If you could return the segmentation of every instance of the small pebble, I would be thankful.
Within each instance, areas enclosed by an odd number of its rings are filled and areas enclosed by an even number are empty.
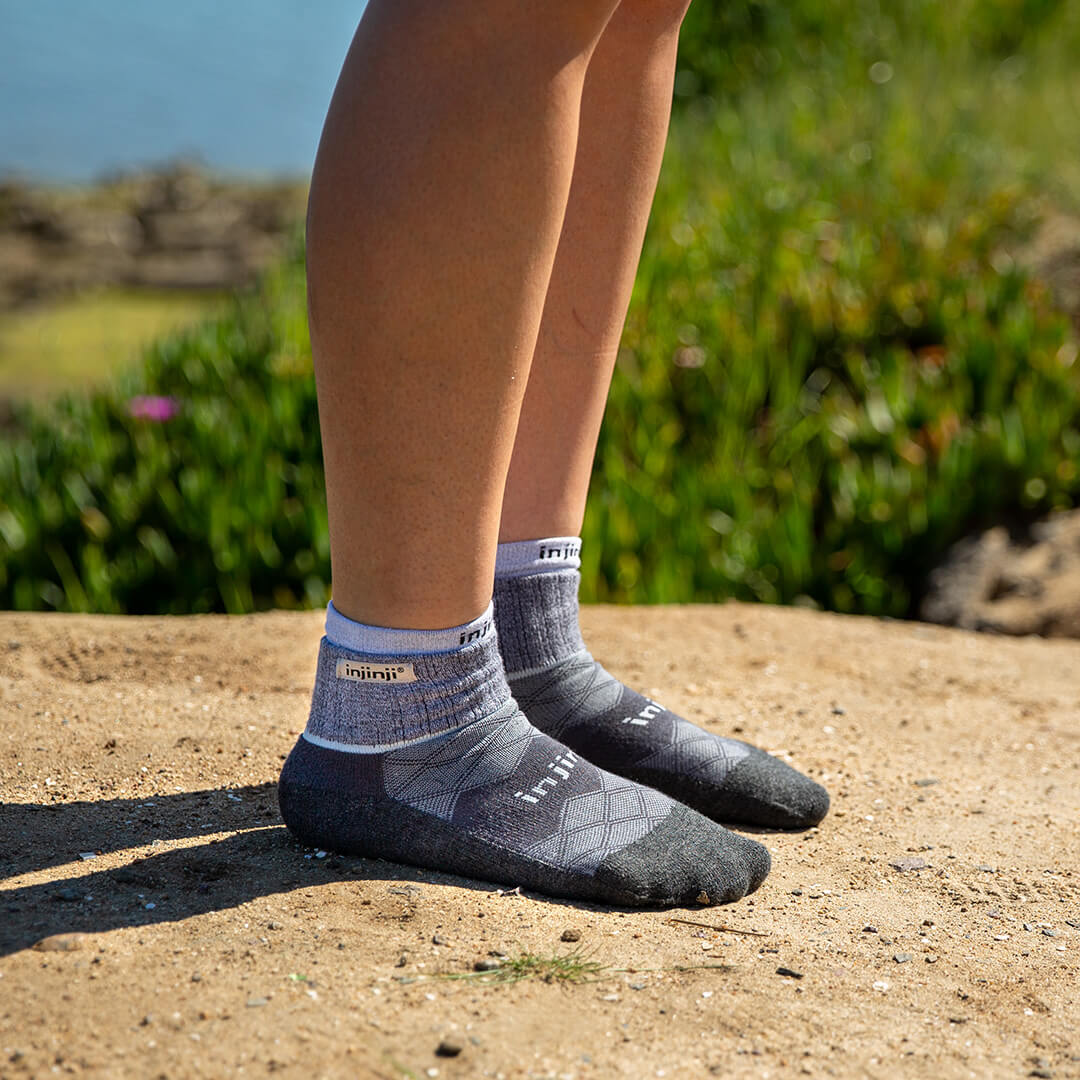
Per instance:
[[[1053,929],[1043,929],[1042,932],[1043,935],[1049,937],[1054,937],[1058,936],[1058,932]]]
[[[268,925],[268,930],[278,930],[282,929],[282,924],[275,921],[271,921]]]
[[[489,958],[485,958],[476,961],[473,965],[473,970],[477,972],[490,972],[499,970],[500,965],[497,960]]]
[[[437,934],[432,936],[432,944],[439,946],[444,946],[449,944],[447,940],[440,935]]]
[[[804,974],[784,966],[781,966],[776,969],[776,974],[795,979],[802,979]]]
[[[191,975],[191,981],[197,983],[202,981],[202,974],[196,972]]]
[[[402,953],[398,958],[395,964],[396,967],[399,968],[405,967],[408,961],[408,953]]]
[[[578,942],[581,938],[581,931],[573,928],[568,928],[563,931],[559,939],[564,942]]]
[[[926,777],[914,781],[915,786],[924,787],[932,786],[937,784],[941,781],[934,777]]]
[[[82,947],[84,935],[77,933],[61,933],[48,936],[35,943],[33,948],[39,951],[76,951]]]
[[[802,889],[791,889],[791,895],[796,896],[800,896],[804,894]]]
[[[867,933],[878,934],[878,928],[872,925],[866,925],[863,929],[863,933]]]
[[[908,963],[912,958],[911,954],[905,953],[895,953],[892,959],[898,964]]]
[[[69,888],[65,888],[54,894],[54,898],[62,901],[73,902],[81,900],[82,896],[77,890]]]
[[[268,997],[252,997],[246,1000],[246,1006],[250,1008],[260,1007],[268,1005],[269,1001]]]
[[[931,964],[938,962],[938,956],[929,955],[925,957],[925,962]]]
[[[463,1045],[455,1037],[447,1036],[442,1039],[435,1050],[436,1055],[443,1057],[456,1057],[463,1051]]]
[[[1034,928],[1032,924],[1027,922],[1023,922],[1022,926],[1025,931],[1032,931]]]
[[[889,865],[901,872],[905,872],[929,868],[930,864],[924,859],[920,857],[905,857],[890,861]]]

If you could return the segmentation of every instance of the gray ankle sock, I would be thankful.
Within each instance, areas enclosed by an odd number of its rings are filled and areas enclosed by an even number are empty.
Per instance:
[[[761,845],[730,832],[658,792],[603,771],[533,727],[513,702],[502,668],[495,634],[483,620],[447,631],[400,631],[361,626],[330,610],[322,643],[309,724],[284,765],[278,797],[287,826],[303,843],[345,853],[392,860],[572,898],[633,906],[735,900],[757,887],[769,871],[769,855]]]
[[[499,642],[513,695],[531,723],[603,768],[658,789],[715,820],[783,828],[808,827],[823,819],[830,800],[825,789],[783,762],[743,742],[711,734],[625,686],[605,671],[586,651],[578,626],[579,542],[575,537],[501,544],[496,568],[495,613]]]

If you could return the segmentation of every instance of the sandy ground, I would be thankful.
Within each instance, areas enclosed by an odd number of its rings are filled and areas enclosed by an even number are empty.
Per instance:
[[[402,1077],[1080,1077],[1080,642],[993,638],[955,630],[762,607],[590,608],[583,617],[594,653],[616,674],[695,720],[781,753],[830,787],[834,810],[818,830],[758,834],[773,852],[774,871],[757,895],[729,907],[663,912],[622,912],[504,892],[478,882],[299,848],[278,821],[274,786],[279,766],[303,725],[321,620],[318,613],[167,619],[0,614],[0,1078],[78,1074],[115,1077],[259,1076]],[[472,972],[478,959],[563,956],[577,951],[602,967],[583,982],[505,981]],[[32,947],[50,935],[82,933],[57,950]],[[462,1048],[453,1058],[435,1053],[443,1040]]]

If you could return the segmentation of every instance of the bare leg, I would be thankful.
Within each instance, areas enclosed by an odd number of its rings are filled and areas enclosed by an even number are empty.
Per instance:
[[[371,0],[349,52],[324,129],[312,182],[308,229],[309,308],[327,477],[335,605],[343,614],[370,624],[418,628],[447,627],[477,616],[488,604],[505,476],[566,204],[574,161],[581,95],[588,57],[617,0],[563,2],[476,0]]]
[[[613,367],[662,158],[668,125],[679,27],[690,0],[624,0],[611,19],[589,63],[582,104],[579,140],[570,196],[517,433],[504,499],[500,541],[579,534],[594,453]]]

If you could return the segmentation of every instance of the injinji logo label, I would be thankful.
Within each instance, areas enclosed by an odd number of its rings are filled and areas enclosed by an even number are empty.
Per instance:
[[[417,681],[413,664],[380,664],[363,661],[355,661],[342,658],[336,662],[336,677],[362,682],[409,683]]]

